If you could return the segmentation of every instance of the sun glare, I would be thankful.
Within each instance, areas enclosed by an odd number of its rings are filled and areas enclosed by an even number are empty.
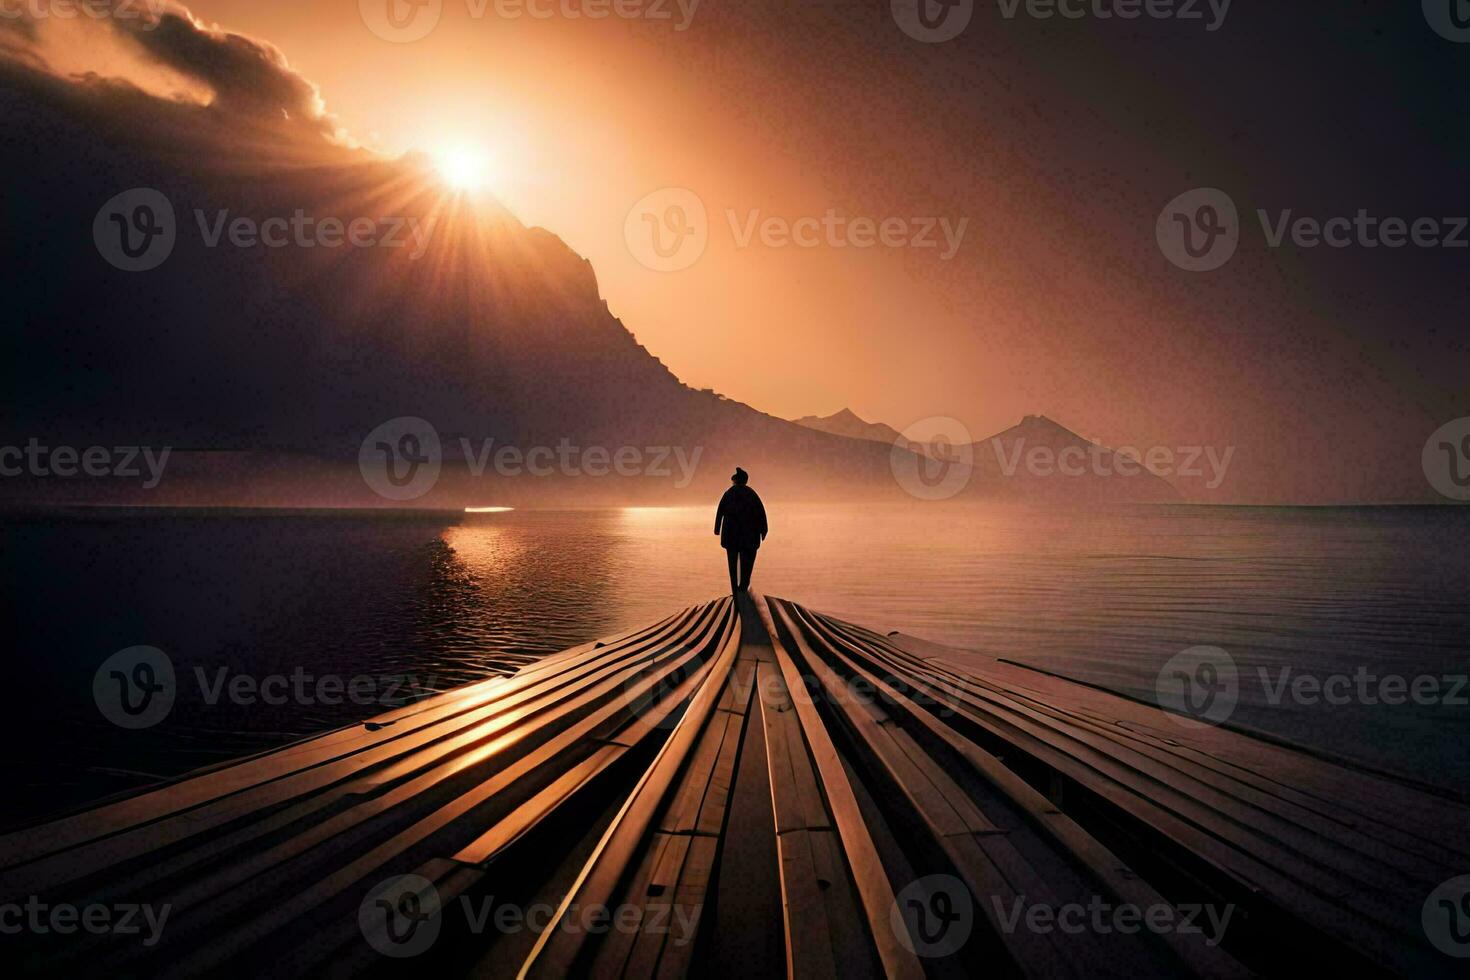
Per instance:
[[[462,191],[482,190],[491,180],[489,153],[477,148],[460,146],[443,151],[436,155],[437,166],[443,180],[452,188]]]

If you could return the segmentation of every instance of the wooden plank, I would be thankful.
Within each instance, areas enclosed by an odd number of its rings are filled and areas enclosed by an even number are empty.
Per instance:
[[[836,967],[831,941],[832,927],[818,881],[818,874],[809,837],[811,832],[801,828],[794,828],[778,834],[778,847],[781,875],[783,915],[786,924],[787,946],[787,973],[789,977],[836,977]]]
[[[841,654],[829,645],[821,652],[810,644],[825,644],[798,609],[779,601],[775,608],[796,646],[800,662],[832,696],[828,699],[872,755],[871,771],[880,777],[888,790],[906,799],[921,822],[920,827],[946,855],[971,892],[986,899],[977,904],[992,933],[1012,955],[1021,971],[1046,976],[1071,975],[1078,951],[1096,944],[1096,937],[1088,933],[1069,935],[1006,929],[997,908],[1046,896],[1042,901],[1053,901],[1050,884],[1021,854],[1008,838],[1022,830],[1015,817],[1007,816],[1002,834],[999,819],[980,813],[955,828],[953,802],[968,797],[897,724],[872,725],[873,716],[887,718],[877,703],[862,697],[828,662],[841,663]],[[1131,954],[1141,970],[1160,961],[1152,940],[1142,937]],[[934,788],[929,796],[915,791],[922,782]],[[970,825],[977,823],[981,828],[978,834]]]
[[[807,697],[793,698],[794,709],[820,775],[836,829],[864,912],[868,934],[887,976],[907,980],[922,979],[924,972],[912,949],[903,945],[893,933],[890,923],[890,910],[895,902],[895,897],[836,748],[815,707]],[[804,683],[796,664],[779,640],[768,602],[757,596],[756,606],[773,648],[774,656],[788,690],[804,690]]]
[[[739,650],[740,632],[738,620],[734,620],[707,679],[606,833],[520,971],[519,976],[564,976],[574,968],[586,936],[565,932],[557,926],[574,904],[609,904],[622,874],[656,817],[657,809],[715,708]]]
[[[511,787],[521,785],[534,774],[542,781],[559,771],[546,765],[575,746],[583,746],[580,755],[597,748],[586,736],[611,715],[623,710],[621,703],[610,703],[600,710],[456,798],[446,801],[410,794],[423,814],[410,825],[357,854],[349,855],[323,879],[279,898],[272,906],[240,920],[252,900],[251,892],[240,888],[242,881],[265,882],[291,872],[288,861],[313,843],[343,832],[343,826],[330,825],[286,841],[264,854],[252,855],[246,863],[231,865],[199,881],[174,903],[181,909],[192,908],[190,919],[194,928],[210,928],[213,923],[239,923],[212,936],[209,946],[184,961],[182,968],[188,971],[213,968],[255,938],[300,917],[431,835],[442,832]],[[671,667],[699,654],[699,648],[690,648],[681,660],[670,660]],[[657,684],[657,676],[640,681],[642,687]],[[281,868],[280,872],[263,874],[264,869]],[[718,644],[721,637],[715,636],[707,644]]]
[[[48,901],[166,901],[175,908],[160,946],[119,948],[104,937],[75,936],[53,946],[29,936],[19,954],[52,973],[194,974],[222,969],[295,975],[350,974],[383,963],[358,933],[356,903],[377,878],[412,870],[434,881],[444,899],[490,891],[497,872],[517,875],[516,901],[554,899],[557,913],[541,935],[471,937],[458,928],[435,968],[483,956],[477,968],[543,975],[689,976],[714,952],[729,966],[744,954],[785,956],[789,975],[923,977],[924,969],[890,926],[895,885],[938,870],[958,874],[976,899],[977,933],[952,966],[1051,976],[1243,975],[1231,954],[1180,934],[1068,936],[1007,928],[999,916],[1017,902],[1055,908],[1094,896],[1145,908],[1169,902],[1085,828],[1106,825],[1124,854],[1176,855],[1211,888],[1242,903],[1254,920],[1238,944],[1299,929],[1335,964],[1359,954],[1385,968],[1449,975],[1417,935],[1421,879],[1443,880],[1464,861],[1467,807],[1411,789],[1397,814],[1393,781],[1224,730],[1177,730],[1159,710],[1023,667],[977,658],[974,674],[927,646],[907,651],[888,638],[778,599],[709,602],[653,624],[379,716],[373,726],[352,726],[0,839],[0,854],[20,859],[0,873],[0,892],[43,883]],[[638,928],[592,935],[563,929],[581,909],[621,906],[641,911]],[[590,815],[557,860],[540,861],[548,826],[575,828],[585,807]],[[1334,801],[1332,788],[1365,789],[1365,797]],[[690,940],[666,928],[692,922]]]
[[[117,837],[127,830],[157,823],[169,816],[232,799],[215,820],[193,812],[185,826],[196,833],[245,812],[298,796],[344,772],[354,772],[388,754],[402,754],[407,745],[423,744],[461,727],[524,708],[555,689],[538,686],[566,676],[593,671],[610,658],[637,656],[661,640],[676,643],[690,634],[713,609],[713,605],[689,610],[669,632],[660,632],[645,645],[609,649],[594,660],[538,677],[537,682],[506,680],[491,687],[476,684],[484,698],[453,697],[444,705],[389,712],[382,727],[371,731],[361,725],[351,726],[268,753],[99,808],[0,837],[0,871],[105,837]],[[79,862],[90,869],[105,857],[98,849]],[[268,788],[270,796],[248,796],[245,791]],[[152,845],[154,837],[143,836],[142,850]]]
[[[374,794],[362,780],[384,777],[355,775],[378,756],[368,753],[277,781],[274,793],[268,802],[232,795],[167,823],[149,824],[16,868],[5,868],[4,884],[27,893],[56,887],[58,883],[135,857],[182,837],[192,837],[254,811],[254,806],[269,806],[317,790],[346,777],[355,777],[350,786],[339,787],[338,793],[362,792],[365,800],[351,811],[359,818],[383,812],[391,804],[416,801],[427,790],[454,775],[515,747],[535,732],[567,726],[623,690],[634,670],[628,668],[607,676],[589,690],[560,695],[557,703],[517,700],[474,728],[441,741],[438,728],[409,738],[407,746],[428,745],[420,754],[397,760],[390,772],[420,775],[385,795]],[[342,813],[294,842],[299,850],[323,839],[328,830],[341,831],[351,818]],[[279,847],[273,851],[282,860],[292,852]],[[601,709],[599,718],[613,717],[618,712]],[[645,682],[634,689],[646,689],[653,682]],[[546,709],[559,706],[560,713]]]
[[[1115,766],[1115,760],[1126,753],[1126,740],[1138,737],[1132,732],[1099,732],[1097,723],[1088,717],[1069,718],[1054,700],[1028,703],[1011,688],[974,682],[964,685],[982,701],[962,697],[957,703],[992,713],[977,715],[960,712],[1008,743],[1019,746],[1129,810],[1148,827],[1174,837],[1191,852],[1211,860],[1226,873],[1249,883],[1250,889],[1269,892],[1318,927],[1336,935],[1379,961],[1405,956],[1404,965],[1417,961],[1417,908],[1420,900],[1395,868],[1371,869],[1372,854],[1317,846],[1284,850],[1275,845],[1270,822],[1260,833],[1252,832],[1251,820],[1241,821],[1251,811],[1240,796],[1215,798],[1216,808],[1198,803],[1200,797],[1209,798],[1209,787],[1201,788],[1187,757],[1174,759],[1177,785],[1158,768],[1148,777],[1146,767]],[[1343,836],[1342,829],[1324,820],[1318,832],[1335,840]],[[1384,887],[1367,887],[1355,883],[1366,870]],[[1297,857],[1302,849],[1316,856],[1317,863],[1306,863]],[[1313,817],[1304,807],[1300,819],[1307,824]],[[1212,830],[1208,835],[1196,829],[1201,822]],[[1218,778],[1221,770],[1213,768],[1207,778]],[[883,645],[869,636],[865,646]],[[1398,899],[1386,897],[1387,891],[1399,892]],[[1404,925],[1389,926],[1397,917]]]

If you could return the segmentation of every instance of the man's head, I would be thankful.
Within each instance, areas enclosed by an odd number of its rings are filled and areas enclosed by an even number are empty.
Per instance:
[[[742,468],[737,467],[731,479],[734,484],[742,486],[746,485],[748,481],[748,474]]]

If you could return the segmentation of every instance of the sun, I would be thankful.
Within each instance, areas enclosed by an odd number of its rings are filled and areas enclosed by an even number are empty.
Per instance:
[[[490,154],[482,148],[471,146],[456,146],[441,151],[435,155],[436,166],[445,183],[456,190],[466,192],[484,189],[489,184],[491,177]]]

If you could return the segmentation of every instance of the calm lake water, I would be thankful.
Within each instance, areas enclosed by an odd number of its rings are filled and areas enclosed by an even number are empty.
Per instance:
[[[451,687],[625,627],[640,625],[728,591],[724,557],[712,533],[712,508],[414,516],[125,510],[0,518],[4,632],[13,712],[0,823],[14,823],[378,713],[414,692]],[[1453,679],[1470,671],[1470,508],[1231,508],[1176,506],[1080,512],[936,505],[915,508],[790,506],[769,500],[773,532],[756,565],[755,587],[883,631],[894,629],[1038,666],[1152,701],[1159,668],[1185,648],[1207,645],[1225,649],[1241,669],[1237,722],[1460,791],[1470,776],[1470,693]],[[177,698],[167,717],[147,730],[121,730],[99,713],[91,685],[100,664],[113,653],[140,644],[164,650],[177,674]],[[1354,685],[1345,705],[1272,698],[1275,684],[1305,674],[1319,679],[1364,673],[1371,678],[1436,678],[1439,696],[1405,704],[1365,703]],[[309,695],[324,676],[358,681],[357,694],[331,705]],[[231,697],[228,684],[286,697]]]

